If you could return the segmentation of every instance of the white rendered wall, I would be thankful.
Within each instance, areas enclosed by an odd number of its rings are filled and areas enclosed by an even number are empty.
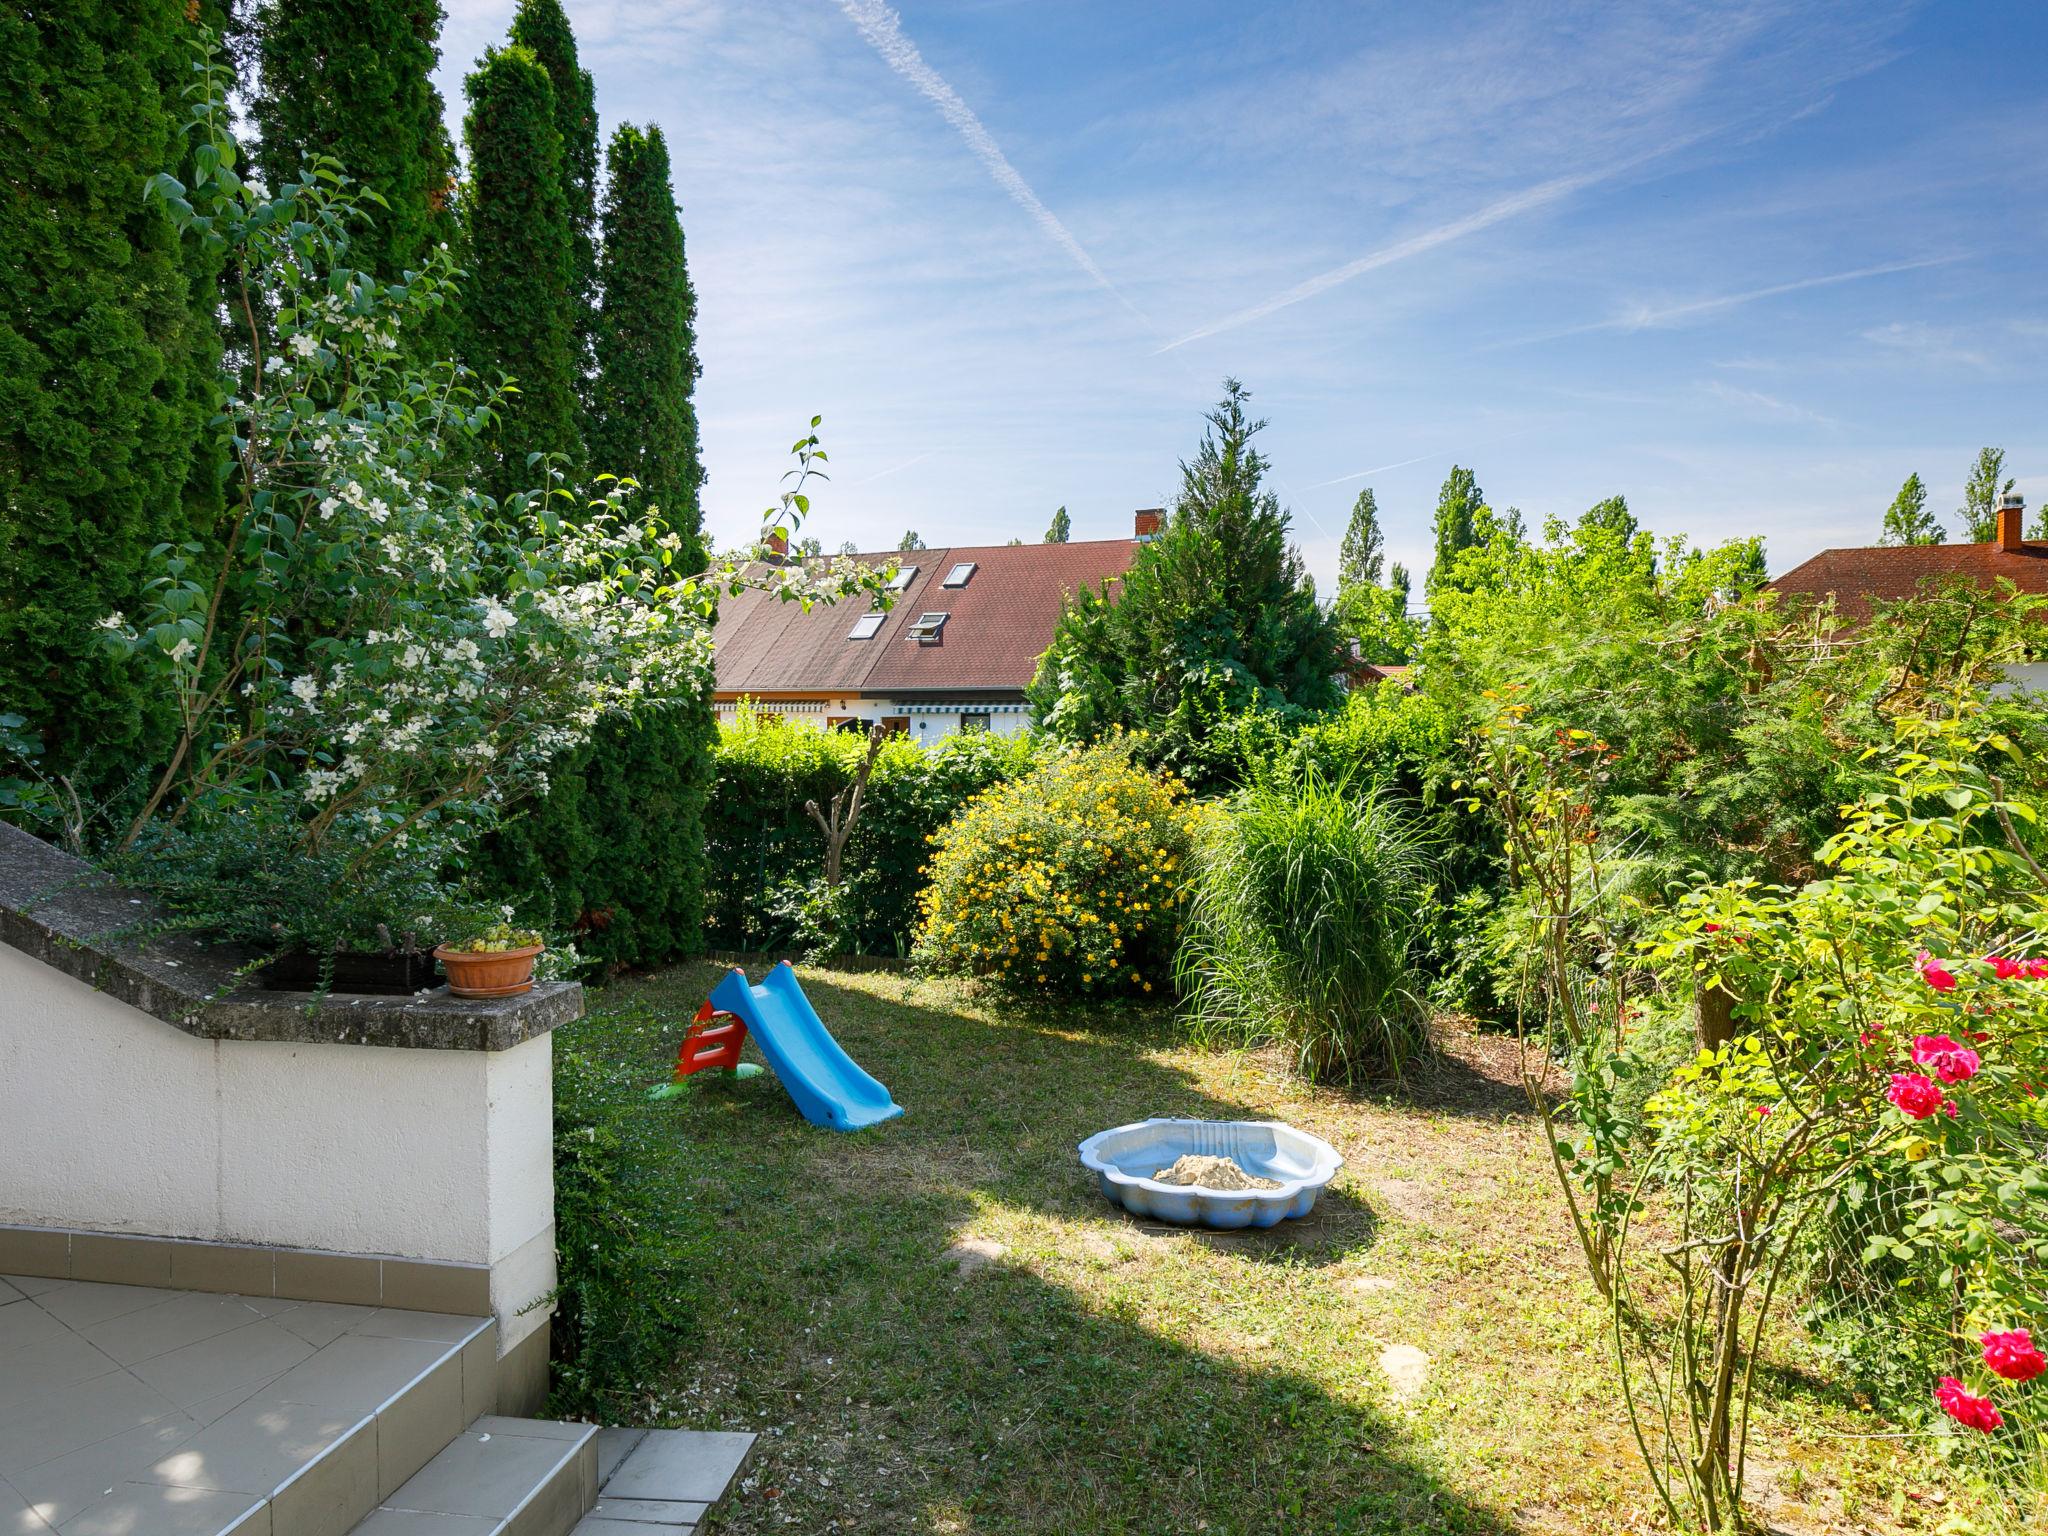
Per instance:
[[[0,946],[0,1222],[491,1265],[502,1351],[539,1325],[544,1314],[515,1315],[553,1285],[551,1035],[543,1034],[508,1051],[488,1052],[196,1039],[8,946]]]

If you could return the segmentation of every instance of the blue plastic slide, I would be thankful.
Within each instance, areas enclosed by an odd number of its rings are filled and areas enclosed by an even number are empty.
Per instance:
[[[741,1018],[806,1121],[840,1131],[858,1130],[903,1115],[885,1087],[853,1061],[824,1027],[786,961],[774,966],[760,986],[750,986],[743,970],[734,969],[716,985],[709,998],[713,1007]]]

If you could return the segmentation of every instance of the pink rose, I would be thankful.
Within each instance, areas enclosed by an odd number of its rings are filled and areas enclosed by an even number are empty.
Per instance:
[[[1892,1104],[1911,1119],[1924,1120],[1944,1108],[1944,1097],[1940,1088],[1934,1081],[1919,1073],[1892,1074],[1887,1096]]]
[[[1981,1063],[1978,1053],[1946,1035],[1921,1035],[1914,1038],[1911,1053],[1915,1065],[1930,1068],[1943,1083],[1951,1084],[1967,1080],[1978,1073]]]
[[[1985,957],[1993,968],[1998,979],[2009,980],[2023,976],[2023,968],[2020,962],[2006,956],[1994,955]]]
[[[1928,952],[1923,950],[1916,954],[1915,964],[1922,980],[1934,990],[1944,992],[1956,989],[1957,978]]]
[[[2001,1427],[2004,1419],[1989,1398],[1968,1393],[1955,1377],[1945,1376],[1940,1379],[1935,1395],[1937,1401],[1946,1414],[1960,1424],[1984,1432],[1991,1432]]]
[[[2016,1329],[2002,1332],[1989,1332],[1981,1336],[1984,1364],[1995,1374],[2004,1379],[2016,1382],[2027,1382],[2048,1370],[2048,1361],[2032,1343],[2028,1329]]]

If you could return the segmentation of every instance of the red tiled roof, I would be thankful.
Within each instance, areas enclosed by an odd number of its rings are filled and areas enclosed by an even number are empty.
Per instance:
[[[2048,595],[2048,542],[2027,541],[2021,551],[2007,551],[1995,543],[1857,547],[1826,550],[1769,583],[1769,589],[1785,594],[1835,598],[1838,615],[1851,624],[1869,620],[1874,601],[1895,601],[1922,595],[1924,587],[1962,578],[1988,588],[2001,578],[2011,580],[2022,593]]]
[[[717,693],[761,697],[792,693],[900,695],[982,691],[1020,693],[1032,678],[1070,593],[1124,575],[1139,545],[1132,539],[1054,544],[934,548],[901,554],[861,554],[862,563],[917,565],[917,576],[895,602],[875,637],[860,642],[847,637],[865,607],[857,602],[815,606],[806,614],[799,605],[753,590],[723,603],[714,631]],[[949,614],[936,644],[908,639],[907,629],[926,612]],[[978,567],[965,588],[945,588],[942,582],[955,565],[971,561]]]

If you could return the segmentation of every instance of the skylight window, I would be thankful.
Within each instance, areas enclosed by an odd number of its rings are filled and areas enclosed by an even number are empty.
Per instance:
[[[945,588],[965,588],[977,570],[977,562],[960,562],[951,568],[943,583]]]
[[[922,643],[928,643],[937,641],[949,616],[948,612],[931,612],[921,614],[907,631],[909,637]]]
[[[888,590],[900,592],[906,590],[916,578],[921,568],[917,565],[913,564],[900,567],[888,585]]]
[[[848,640],[864,640],[875,637],[882,626],[885,615],[880,613],[869,613],[858,618],[848,635]]]

